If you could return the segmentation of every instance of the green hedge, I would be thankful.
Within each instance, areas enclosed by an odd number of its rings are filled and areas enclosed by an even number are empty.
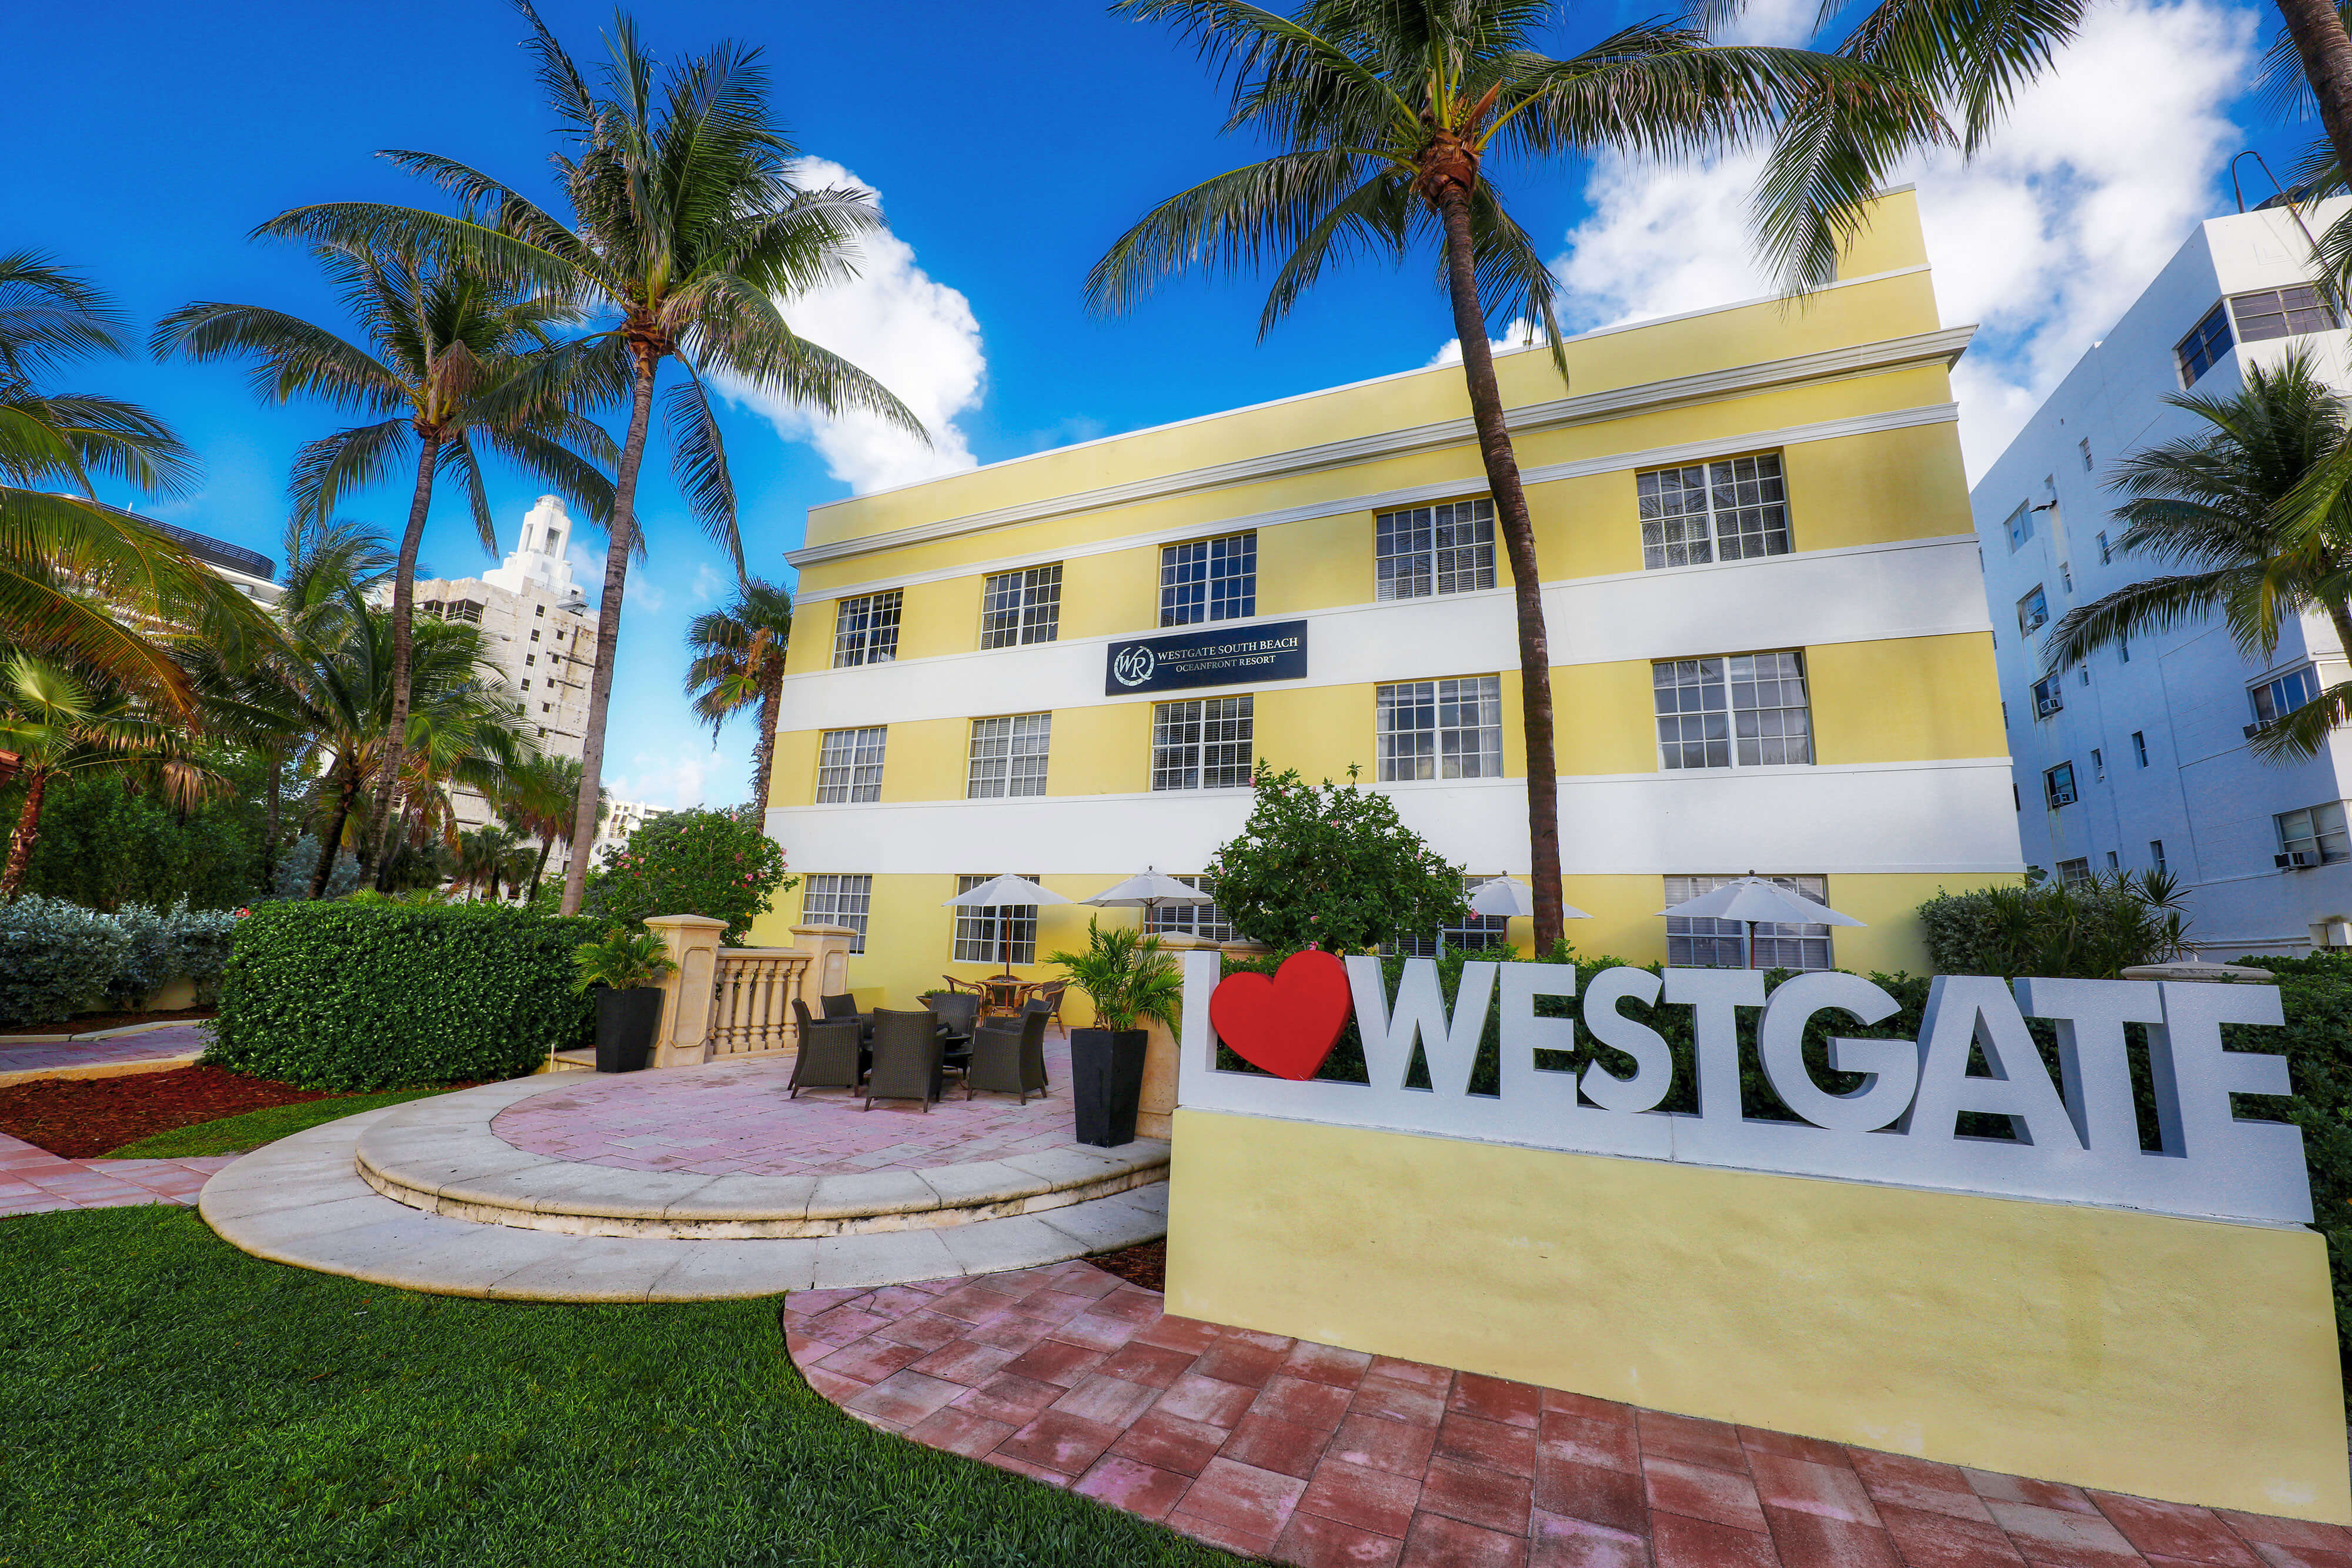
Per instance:
[[[173,977],[186,976],[196,981],[200,998],[208,996],[223,971],[237,917],[225,911],[191,910],[184,902],[168,910],[131,904],[110,912],[95,911],[60,899],[26,895],[0,906],[0,1027],[62,1020],[106,1007],[132,1008]]]
[[[593,1029],[593,1003],[574,989],[573,950],[603,930],[596,922],[492,904],[429,907],[308,902],[263,904],[239,923],[222,988],[216,1043],[204,1060],[243,1072],[311,1088],[353,1091],[514,1077],[535,1069],[551,1051],[586,1043]]]

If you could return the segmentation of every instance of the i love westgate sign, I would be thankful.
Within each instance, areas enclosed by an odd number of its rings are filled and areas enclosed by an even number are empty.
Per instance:
[[[1188,952],[1178,1101],[1190,1108],[1715,1166],[2143,1209],[2191,1217],[2307,1224],[2313,1212],[2298,1128],[2235,1116],[2230,1095],[2289,1092],[2285,1058],[2222,1049],[2221,1024],[2281,1025],[2277,988],[2251,985],[2030,978],[1939,977],[1933,981],[1918,1040],[1831,1038],[1829,1065],[1864,1078],[1850,1093],[1829,1092],[1806,1071],[1801,1047],[1807,1022],[1824,1011],[1873,1026],[1899,1010],[1895,1000],[1870,980],[1843,973],[1800,974],[1767,994],[1759,970],[1604,969],[1577,996],[1576,970],[1566,965],[1468,962],[1449,1015],[1433,960],[1409,959],[1392,1002],[1377,957],[1298,953],[1273,977],[1222,974],[1218,953]],[[1674,1084],[1675,1064],[1665,1039],[1620,1009],[1661,1003],[1693,1009],[1697,1113],[1657,1112]],[[1762,1070],[1800,1123],[1756,1121],[1742,1113],[1737,1009],[1764,1009],[1756,1034]],[[2162,1147],[2144,1151],[2135,1112],[2127,1024],[2146,1025]],[[1590,1061],[1580,1073],[1537,1067],[1535,1053],[1575,1051],[1580,1030],[1636,1064],[1628,1077]],[[1370,1082],[1313,1079],[1351,1015],[1358,1020]],[[1468,1087],[1481,1037],[1500,1006],[1500,1094],[1472,1094]],[[2026,1028],[2029,1015],[2055,1023],[2062,1072],[2054,1082]],[[1958,1135],[1961,1112],[2007,1116],[2014,1141]],[[1264,1073],[1218,1070],[1219,1038]],[[1430,1089],[1405,1083],[1416,1040],[1427,1061]],[[1576,1018],[1538,1017],[1541,997],[1570,999]],[[1980,1047],[1992,1078],[1969,1074],[1970,1047]]]

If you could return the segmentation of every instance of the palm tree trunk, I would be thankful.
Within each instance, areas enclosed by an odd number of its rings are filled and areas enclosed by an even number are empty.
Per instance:
[[[552,832],[548,832],[541,840],[539,852],[530,880],[527,902],[535,902],[539,892],[546,862],[550,855],[554,840]]]
[[[2333,0],[2278,0],[2278,10],[2297,51],[2306,78],[2312,89],[2323,126],[2338,162],[2346,170],[2352,170],[2352,40]]]
[[[265,897],[275,896],[281,812],[281,777],[284,762],[277,753],[265,751],[264,755],[269,766],[269,779],[267,796],[266,834],[263,848],[262,892]]]
[[[758,738],[755,748],[753,785],[751,802],[756,811],[762,810],[768,799],[775,738],[780,715],[782,677],[784,664],[780,654],[770,657],[761,677],[761,691]]]
[[[30,856],[39,833],[39,822],[45,793],[51,774],[37,768],[28,773],[26,795],[10,844],[5,873],[0,873],[0,899],[13,900],[19,894],[28,872]]]
[[[647,434],[658,360],[647,350],[637,351],[629,425],[616,472],[612,520],[599,615],[595,663],[592,672],[590,703],[583,737],[580,787],[575,800],[571,837],[571,855],[559,912],[567,916],[580,913],[589,857],[596,831],[602,762],[628,560],[635,536],[634,497]]]
[[[2347,658],[2352,658],[2352,607],[2344,599],[2332,599],[2327,601],[2326,610],[2339,642],[2340,648]]]
[[[309,898],[313,901],[323,898],[340,847],[340,841],[360,786],[360,773],[354,768],[348,772],[341,787],[329,830],[322,837],[320,855],[313,873]]]
[[[411,707],[414,594],[416,564],[429,509],[441,432],[436,425],[420,430],[421,448],[411,508],[397,559],[392,608],[394,651],[392,706],[386,746],[367,828],[362,836],[359,851],[363,876],[380,857],[387,866],[391,856],[379,854],[404,758],[405,727]]]
[[[1501,535],[1511,567],[1521,664],[1535,954],[1549,953],[1562,935],[1562,902],[1554,716],[1538,562],[1524,492],[1504,413],[1483,311],[1477,297],[1467,189],[1450,183],[1437,202],[1444,227],[1446,272],[1474,422]]]

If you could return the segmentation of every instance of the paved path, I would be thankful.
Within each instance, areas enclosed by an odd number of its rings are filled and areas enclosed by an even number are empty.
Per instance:
[[[184,1023],[100,1040],[76,1041],[59,1036],[52,1040],[0,1044],[0,1085],[41,1079],[89,1078],[167,1070],[193,1063],[209,1043],[209,1034],[196,1023]]]
[[[2129,1499],[1618,1405],[1567,1393],[1164,1315],[1160,1299],[1082,1262],[973,1279],[792,1294],[782,1312],[789,1348],[814,1387],[870,1425],[1097,1499],[1232,1551],[1317,1568],[2352,1568],[2352,1529]]]
[[[239,1157],[228,1155],[183,1159],[117,1159],[68,1160],[17,1139],[0,1134],[0,1218],[26,1213],[162,1202],[194,1205],[205,1182]]]
[[[1070,1071],[1066,1036],[1050,1034],[1045,1047],[1049,1094],[1030,1096],[1025,1106],[1013,1095],[982,1093],[967,1102],[950,1074],[948,1096],[926,1112],[919,1101],[876,1101],[870,1112],[845,1089],[804,1090],[797,1099],[789,1098],[790,1057],[718,1062],[690,1070],[598,1076],[559,1092],[538,1093],[499,1113],[491,1130],[515,1148],[571,1161],[638,1171],[697,1175],[829,1176],[966,1164],[1068,1146],[1071,1140]]]

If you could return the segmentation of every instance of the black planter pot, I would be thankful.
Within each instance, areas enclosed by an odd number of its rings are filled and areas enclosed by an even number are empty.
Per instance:
[[[601,987],[596,993],[595,1069],[600,1072],[625,1072],[644,1069],[660,1019],[662,990],[658,987],[644,987],[617,990]]]
[[[1071,1030],[1070,1038],[1076,1143],[1111,1148],[1134,1141],[1143,1079],[1148,1034],[1140,1030],[1113,1031],[1099,1028]]]

